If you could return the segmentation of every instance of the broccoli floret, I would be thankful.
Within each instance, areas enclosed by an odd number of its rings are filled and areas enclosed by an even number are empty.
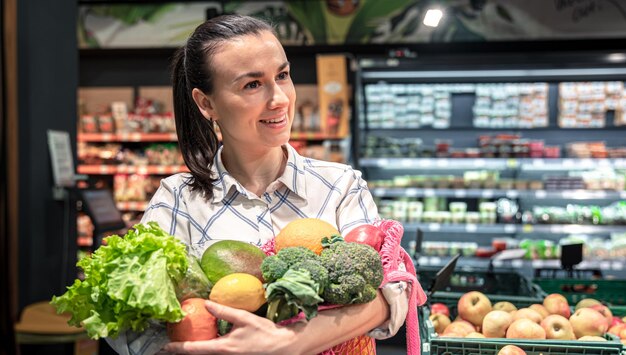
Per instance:
[[[274,255],[265,258],[261,264],[261,268],[262,276],[266,283],[270,283],[282,277],[286,272],[289,268],[288,264],[279,258],[278,256]]]
[[[303,247],[287,247],[289,248],[284,248],[279,251],[276,256],[287,264],[289,268],[296,263],[308,260],[316,260],[320,257],[316,253],[307,248]]]
[[[336,304],[368,303],[376,297],[377,290],[383,279],[382,263],[379,254],[370,246],[357,243],[337,242],[324,249],[319,257],[323,266],[328,270],[329,278],[328,284],[322,294],[326,303]]]
[[[325,287],[328,282],[328,272],[324,266],[320,263],[319,258],[294,263],[291,267],[291,269],[296,270],[305,270],[309,272],[312,280],[316,282],[319,286],[318,290],[318,294],[321,295]]]

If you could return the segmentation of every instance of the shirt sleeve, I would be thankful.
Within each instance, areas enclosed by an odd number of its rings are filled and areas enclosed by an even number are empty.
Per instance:
[[[338,209],[338,224],[340,232],[344,235],[349,231],[359,225],[372,223],[379,218],[377,208],[365,181],[361,176],[361,172],[357,170],[348,170],[350,178],[346,194]],[[381,287],[382,294],[389,305],[390,315],[389,319],[369,332],[368,335],[376,339],[385,339],[394,336],[405,322],[408,311],[408,301],[411,294],[406,282],[389,282]]]
[[[178,185],[174,184],[165,178],[151,200],[142,218],[141,223],[152,221],[158,222],[159,226],[170,234],[175,236],[186,244],[190,246],[189,221],[186,211],[186,205],[182,199],[182,195],[180,190],[184,185]],[[164,353],[160,350],[170,341],[166,333],[166,329],[163,323],[151,322],[146,330],[140,333],[129,331],[121,332],[117,338],[106,338],[107,343],[119,354],[124,355],[151,355]]]

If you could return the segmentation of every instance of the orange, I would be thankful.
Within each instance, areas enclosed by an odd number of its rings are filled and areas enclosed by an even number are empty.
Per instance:
[[[233,273],[219,279],[213,287],[209,296],[210,300],[223,305],[252,312],[256,311],[266,302],[265,297],[265,293],[262,282],[256,277],[252,275],[244,273]]]
[[[275,251],[277,252],[284,248],[298,246],[307,248],[319,255],[323,249],[321,241],[325,237],[329,238],[334,235],[340,235],[339,231],[331,224],[322,220],[315,218],[303,218],[291,222],[285,226],[275,238]]]

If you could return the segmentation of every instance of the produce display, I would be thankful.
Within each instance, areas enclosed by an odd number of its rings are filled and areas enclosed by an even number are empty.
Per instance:
[[[316,316],[319,309],[369,302],[374,299],[383,280],[383,267],[379,251],[370,245],[380,248],[385,234],[375,226],[361,227],[346,236],[351,241],[345,241],[336,229],[326,222],[315,218],[305,218],[292,221],[276,237],[262,248],[241,241],[223,240],[212,244],[203,253],[200,260],[187,253],[187,246],[161,229],[155,221],[136,225],[124,237],[114,236],[106,237],[104,245],[78,263],[84,272],[84,279],[75,281],[62,296],[54,296],[51,302],[59,312],[68,312],[72,314],[69,324],[76,326],[84,326],[89,336],[95,339],[105,337],[115,338],[124,330],[143,331],[153,322],[167,322],[167,332],[171,341],[207,340],[230,332],[230,324],[209,314],[204,305],[205,300],[255,313],[276,322],[291,321],[301,314],[308,320]]]
[[[462,294],[456,304],[450,307],[442,303],[431,304],[429,319],[438,337],[443,338],[493,338],[550,340],[567,341],[591,341],[598,342],[617,341],[612,339],[620,338],[622,343],[626,345],[626,326],[623,319],[613,315],[609,307],[594,299],[584,299],[573,307],[563,295],[556,293],[546,296],[541,303],[517,306],[510,302],[503,301],[492,304],[488,296],[478,291],[472,291]]]

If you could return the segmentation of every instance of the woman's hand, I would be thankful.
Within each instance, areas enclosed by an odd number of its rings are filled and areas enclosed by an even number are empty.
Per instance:
[[[205,304],[208,311],[218,319],[223,319],[233,324],[233,328],[227,335],[205,341],[181,342],[174,342],[165,346],[164,350],[175,353],[186,354],[296,354],[300,353],[295,347],[296,333],[286,327],[281,327],[269,320],[249,312],[221,305],[207,300]]]

